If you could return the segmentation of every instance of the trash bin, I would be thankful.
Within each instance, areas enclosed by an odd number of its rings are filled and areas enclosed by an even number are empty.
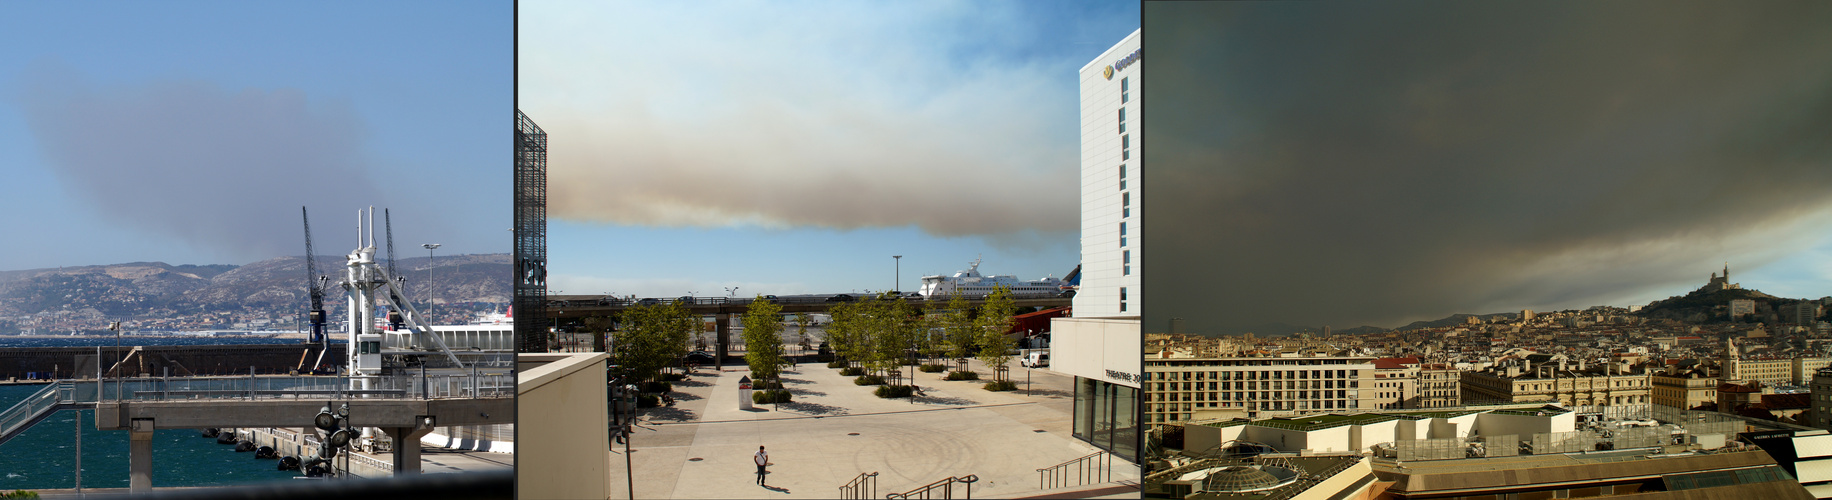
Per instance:
[[[744,410],[752,410],[753,406],[752,393],[753,391],[751,379],[747,376],[743,376],[739,381],[740,385],[739,390],[740,403],[739,404],[739,409]]]

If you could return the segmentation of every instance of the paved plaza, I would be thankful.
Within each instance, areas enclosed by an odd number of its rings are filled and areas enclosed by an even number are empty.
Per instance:
[[[839,487],[863,473],[878,472],[876,497],[907,491],[952,476],[978,475],[972,494],[975,498],[1021,497],[1042,494],[1036,470],[1088,455],[1099,450],[1070,436],[1074,378],[1042,369],[1031,371],[1031,390],[1024,390],[1027,369],[1014,366],[1010,377],[1020,385],[1019,391],[998,393],[982,390],[983,381],[944,381],[941,373],[916,373],[916,382],[926,393],[916,398],[879,399],[871,386],[858,386],[823,363],[804,363],[783,373],[783,380],[794,396],[792,404],[762,405],[751,411],[739,410],[739,379],[750,374],[740,362],[729,362],[721,372],[703,368],[683,382],[674,382],[675,406],[647,409],[630,442],[635,498],[835,498]],[[629,496],[623,446],[608,454],[612,476],[611,499]],[[760,445],[767,448],[773,463],[765,486],[756,485],[752,456]],[[1116,459],[1114,479],[1137,482],[1136,467]],[[971,367],[989,380],[991,372],[974,360]]]

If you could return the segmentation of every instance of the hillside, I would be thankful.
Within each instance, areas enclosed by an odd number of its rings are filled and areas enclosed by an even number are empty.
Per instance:
[[[1722,308],[1727,308],[1730,301],[1740,299],[1750,299],[1756,303],[1755,312],[1757,318],[1763,318],[1774,313],[1779,305],[1796,301],[1792,299],[1783,299],[1751,289],[1728,289],[1709,292],[1699,289],[1682,296],[1672,297],[1652,303],[1637,312],[1638,316],[1654,319],[1670,319],[1698,323],[1719,323],[1729,321]]]
[[[201,314],[288,315],[306,309],[308,302],[304,257],[299,256],[270,259],[244,265],[174,265],[150,262],[10,271],[0,271],[0,318],[60,313],[117,318],[164,318]],[[512,272],[509,254],[447,255],[430,260],[425,257],[399,259],[394,267],[406,281],[406,290],[417,304],[430,297],[440,303],[469,302],[504,303],[510,301]],[[341,290],[335,287],[344,269],[342,256],[318,256],[319,274],[329,275],[331,290],[327,290],[327,307],[341,304]]]

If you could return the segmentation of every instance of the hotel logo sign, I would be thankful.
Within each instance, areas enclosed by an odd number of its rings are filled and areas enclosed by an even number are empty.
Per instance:
[[[1138,374],[1118,371],[1109,369],[1110,370],[1104,370],[1108,378],[1128,382],[1137,383],[1142,381],[1143,377]]]
[[[1140,60],[1142,52],[1142,48],[1134,51],[1121,59],[1103,69],[1103,77],[1108,80],[1117,72],[1125,70],[1126,68]]]

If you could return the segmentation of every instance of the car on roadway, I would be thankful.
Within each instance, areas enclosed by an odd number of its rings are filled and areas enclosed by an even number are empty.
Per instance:
[[[681,360],[685,363],[693,363],[701,365],[709,365],[714,363],[716,359],[714,354],[704,351],[693,351],[683,356]]]
[[[827,298],[825,302],[852,302],[854,298],[850,295],[846,294],[837,294]]]
[[[1039,352],[1033,351],[1024,356],[1021,360],[1021,366],[1028,367],[1040,367],[1049,365],[1049,354],[1045,352]]]

